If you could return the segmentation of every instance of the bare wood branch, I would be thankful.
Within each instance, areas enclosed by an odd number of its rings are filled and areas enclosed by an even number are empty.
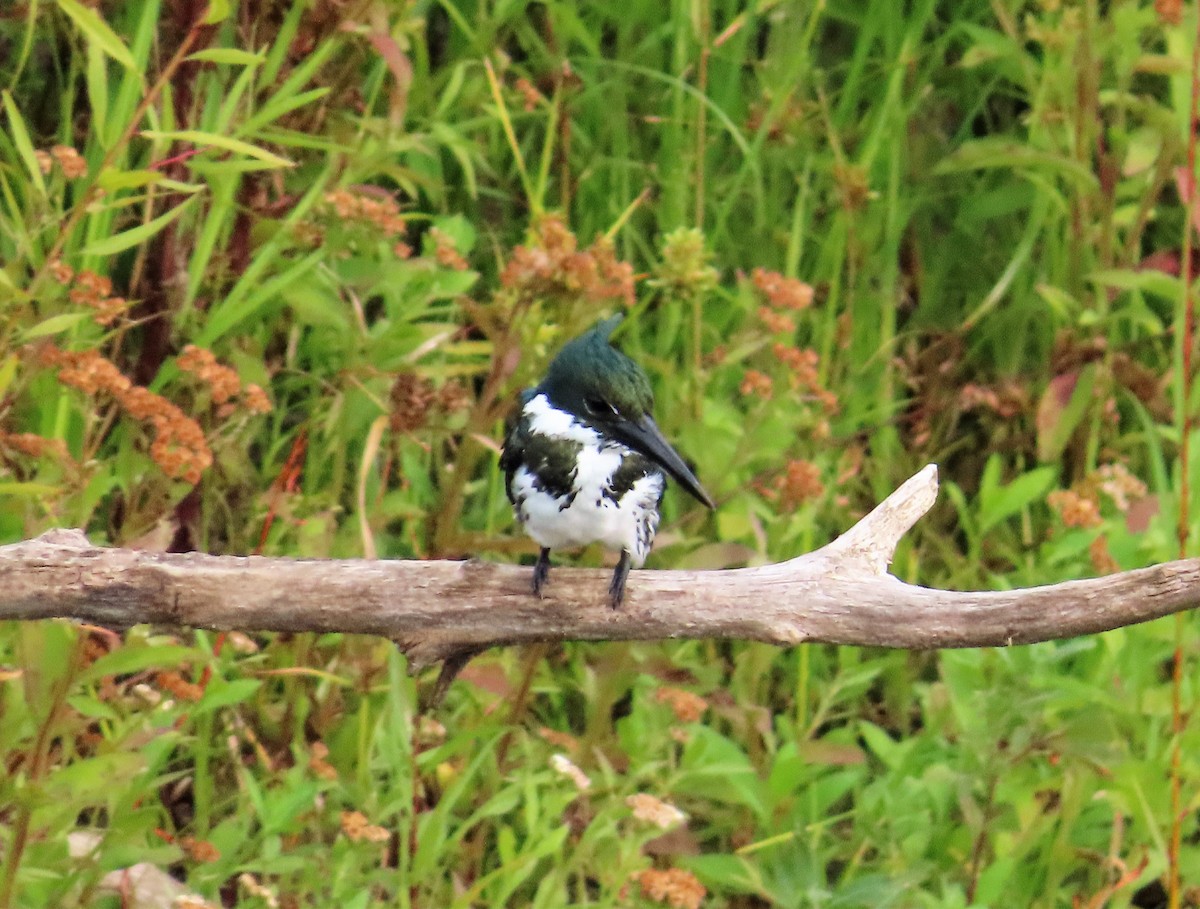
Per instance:
[[[774,565],[722,571],[638,571],[631,576],[625,608],[615,612],[607,606],[608,571],[555,568],[544,600],[530,595],[530,568],[473,561],[308,560],[154,553],[92,546],[80,531],[54,530],[31,541],[0,547],[0,619],[70,618],[113,627],[150,623],[222,629],[366,633],[396,639],[417,666],[499,645],[543,641],[690,638],[742,638],[787,645],[810,641],[918,649],[1012,645],[1089,634],[1144,621],[1200,605],[1200,559],[1179,561],[1098,578],[1002,592],[952,592],[905,584],[885,572],[900,537],[931,507],[937,492],[936,468],[930,465],[913,477],[844,535],[820,550]]]

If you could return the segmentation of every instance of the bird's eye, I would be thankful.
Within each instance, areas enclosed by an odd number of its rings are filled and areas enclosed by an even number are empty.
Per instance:
[[[610,403],[601,398],[593,397],[585,399],[584,403],[590,415],[600,417],[619,416],[617,409]]]

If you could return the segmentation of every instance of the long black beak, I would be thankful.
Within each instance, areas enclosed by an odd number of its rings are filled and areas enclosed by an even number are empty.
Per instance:
[[[699,501],[711,509],[715,508],[715,504],[680,456],[667,441],[650,415],[646,414],[638,421],[623,421],[615,428],[615,432],[626,444],[650,458],[659,464],[693,496]]]

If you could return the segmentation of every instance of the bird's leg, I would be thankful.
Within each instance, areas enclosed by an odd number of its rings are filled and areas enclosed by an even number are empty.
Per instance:
[[[539,556],[534,568],[532,588],[533,594],[540,598],[543,596],[542,590],[548,577],[549,571],[551,566],[550,559],[550,549],[547,547],[542,547],[540,551]]]
[[[620,558],[613,575],[609,591],[610,606],[614,609],[619,609],[623,602],[625,591],[626,581],[630,572],[631,562],[629,550],[622,550]]]

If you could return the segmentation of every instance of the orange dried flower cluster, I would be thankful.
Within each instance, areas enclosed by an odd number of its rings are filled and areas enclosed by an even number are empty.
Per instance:
[[[86,175],[88,171],[86,160],[73,147],[62,145],[55,145],[49,151],[43,150],[34,151],[40,169],[43,174],[48,174],[53,170],[53,166],[56,162],[67,179],[75,179]]]
[[[1154,7],[1156,12],[1162,24],[1176,26],[1182,22],[1182,0],[1155,0]]]
[[[242,401],[248,410],[254,413],[266,414],[273,410],[273,406],[266,393],[260,386],[254,383],[249,383],[242,389]]]
[[[1146,484],[1130,472],[1122,463],[1110,463],[1099,467],[1086,478],[1097,490],[1111,499],[1115,507],[1122,513],[1127,512],[1132,502],[1144,498],[1148,491]]]
[[[391,409],[390,422],[391,430],[396,433],[410,432],[421,427],[424,423],[436,400],[436,391],[431,381],[413,373],[400,373],[394,380],[390,394]]]
[[[57,368],[60,380],[90,395],[110,394],[128,415],[139,422],[149,423],[155,432],[149,455],[168,476],[182,479],[194,484],[199,482],[202,472],[212,464],[212,455],[200,426],[172,403],[143,387],[134,385],[114,364],[95,351],[67,352],[48,344],[39,350],[39,359],[42,365]]]
[[[215,356],[208,350],[188,343],[176,361],[179,368],[194,375],[208,386],[214,403],[224,405],[240,394],[242,404],[252,413],[269,413],[273,408],[261,386],[251,383],[243,387],[239,376],[233,369],[218,362]]]
[[[77,150],[71,147],[62,145],[55,145],[51,150],[51,155],[58,164],[67,178],[71,179],[86,176],[88,169],[86,161]]]
[[[525,112],[531,112],[544,100],[543,96],[533,84],[527,78],[521,77],[516,80],[514,88],[521,95],[522,99],[523,108]]]
[[[205,863],[211,863],[219,860],[221,856],[220,852],[211,842],[190,836],[183,836],[178,839],[177,843],[185,854],[194,861]]]
[[[996,388],[970,383],[963,386],[959,393],[959,406],[965,412],[977,409],[990,410],[1003,419],[1012,419],[1025,411],[1028,405],[1028,397],[1024,388],[1018,382],[1006,382]]]
[[[761,306],[758,311],[759,319],[771,334],[794,334],[796,330],[796,325],[792,318],[783,312],[778,312],[767,306]]]
[[[430,229],[429,235],[435,246],[435,258],[441,266],[461,271],[469,269],[468,262],[458,250],[453,238],[443,231],[435,227]]]
[[[61,285],[71,285],[68,296],[72,303],[89,307],[95,310],[94,321],[101,326],[108,326],[129,307],[129,302],[123,297],[112,295],[112,284],[110,279],[89,270],[82,270],[77,275],[70,266],[60,261],[52,262],[48,269],[52,277]]]
[[[813,428],[814,435],[827,437],[830,431],[829,418],[840,410],[840,401],[836,393],[822,386],[819,371],[819,355],[813,349],[803,349],[781,342],[775,342],[771,349],[774,360],[786,369],[788,382],[792,391],[801,393],[805,399],[817,402],[823,414]],[[777,385],[771,374],[754,368],[747,368],[738,387],[742,396],[771,400]],[[720,362],[714,352],[713,361]]]
[[[626,803],[632,810],[633,816],[639,820],[653,824],[663,830],[668,830],[687,821],[687,815],[675,806],[647,793],[637,793],[626,797]]]
[[[740,393],[744,396],[760,397],[764,400],[770,400],[773,394],[773,382],[770,376],[756,369],[746,369],[739,387]]]
[[[1100,526],[1102,519],[1098,502],[1093,498],[1081,494],[1073,489],[1052,491],[1047,498],[1047,504],[1059,515],[1065,527],[1086,528]]]
[[[449,380],[439,388],[437,404],[442,412],[448,414],[464,410],[470,405],[471,399],[466,387],[460,382],[456,380]]]
[[[0,446],[14,452],[33,458],[48,456],[60,461],[69,461],[70,457],[65,444],[62,440],[48,438],[30,433],[8,433],[0,430]]]
[[[788,462],[783,474],[775,479],[775,489],[778,494],[781,507],[786,510],[792,510],[807,501],[819,498],[824,494],[825,488],[821,478],[821,471],[817,465],[810,461],[796,459]]]
[[[73,278],[75,273],[73,268],[60,260],[54,260],[47,264],[47,269],[56,282],[62,285],[69,283]]]
[[[816,351],[810,348],[806,349],[801,349],[779,342],[772,344],[772,354],[789,369],[793,387],[813,388],[819,386],[819,376],[818,372],[819,356]]]
[[[323,779],[334,781],[338,779],[337,769],[328,761],[329,749],[323,742],[318,741],[311,744],[309,766],[315,775]]]
[[[344,189],[329,191],[323,199],[340,219],[363,222],[378,228],[385,234],[391,237],[398,237],[406,231],[406,224],[397,202],[389,196],[376,196]]]
[[[353,841],[386,842],[390,837],[389,831],[384,827],[370,824],[365,815],[358,811],[342,811],[341,816],[341,827],[346,836]]]
[[[659,703],[667,704],[672,710],[677,720],[686,723],[699,721],[709,706],[708,702],[700,696],[686,690],[674,687],[665,686],[658,689],[655,693],[655,700]]]
[[[214,355],[209,350],[188,344],[177,359],[177,364],[181,370],[191,373],[209,386],[213,401],[218,404],[224,404],[237,395],[241,388],[240,378],[234,370],[219,363]]]
[[[683,869],[673,868],[664,870],[656,869],[646,869],[634,875],[644,896],[677,909],[698,909],[708,892],[693,874]]]
[[[813,303],[814,291],[810,285],[798,279],[786,277],[774,271],[758,267],[753,270],[751,276],[752,283],[763,295],[770,306],[780,310],[800,311],[808,307]]]
[[[774,356],[789,369],[792,388],[804,391],[818,401],[826,415],[836,414],[841,407],[836,394],[820,384],[819,369],[819,356],[815,350],[798,348],[778,342],[771,347]]]
[[[528,297],[559,295],[578,296],[592,303],[617,299],[630,308],[635,300],[632,266],[617,259],[611,242],[603,237],[597,239],[587,250],[579,251],[576,237],[557,216],[545,216],[536,221],[532,229],[533,241],[529,246],[516,246],[500,277],[502,286]]]
[[[1055,490],[1047,496],[1047,503],[1059,516],[1065,526],[1086,528],[1099,526],[1102,522],[1101,507],[1101,495],[1107,497],[1119,512],[1126,513],[1134,501],[1142,499],[1148,494],[1146,484],[1134,475],[1123,464],[1111,463],[1099,467],[1067,490]]]
[[[436,409],[444,413],[452,413],[465,407],[469,402],[468,394],[460,383],[453,381],[447,382],[439,389],[429,380],[415,373],[398,373],[393,383],[390,393],[391,410],[390,427],[394,433],[412,432],[425,425],[429,413]]]
[[[203,694],[203,688],[195,683],[188,682],[177,672],[168,672],[164,671],[156,673],[155,680],[155,685],[159,690],[164,691],[181,701],[194,702],[199,701]]]

